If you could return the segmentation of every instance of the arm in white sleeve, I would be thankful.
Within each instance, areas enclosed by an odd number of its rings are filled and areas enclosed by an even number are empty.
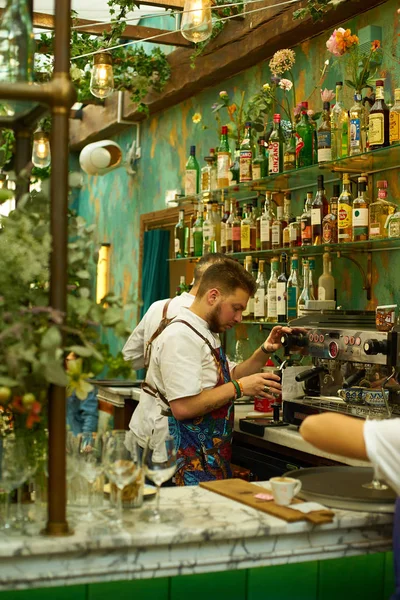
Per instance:
[[[387,481],[396,492],[400,496],[400,418],[383,420],[366,420],[364,427],[364,437],[367,454],[371,462],[377,469],[378,476],[380,476]]]
[[[144,368],[145,336],[145,332],[146,314],[131,334],[123,348],[122,353],[125,361],[132,361],[132,365],[135,370]]]

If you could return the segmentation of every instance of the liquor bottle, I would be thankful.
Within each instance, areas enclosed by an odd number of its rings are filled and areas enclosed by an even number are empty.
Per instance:
[[[227,239],[228,221],[230,214],[230,203],[228,199],[224,202],[224,214],[221,220],[221,244],[220,248],[222,253],[227,253]]]
[[[203,250],[203,207],[201,203],[198,203],[197,217],[193,227],[194,257],[201,257]]]
[[[216,163],[215,150],[212,148],[209,156],[204,157],[205,163],[206,161],[206,166],[202,167],[201,172],[201,192],[209,192],[213,191],[217,189],[217,167]]]
[[[384,83],[381,79],[376,82],[376,87],[375,102],[372,107],[369,114],[369,148],[372,150],[388,146],[390,142],[389,129],[389,110],[384,101]]]
[[[332,161],[332,151],[331,128],[330,106],[330,102],[323,102],[323,112],[321,125],[318,129],[317,134],[317,140],[318,148],[317,159],[319,164]]]
[[[290,136],[286,141],[284,150],[283,167],[284,172],[295,169],[296,167],[296,154],[297,138],[294,130],[290,135]]]
[[[362,95],[358,93],[354,95],[354,103],[350,110],[350,155],[352,156],[364,152],[366,140],[365,121],[365,109],[362,103]]]
[[[303,288],[300,294],[297,305],[297,317],[306,316],[306,302],[312,299],[310,294],[309,275],[309,263],[307,259],[303,259]]]
[[[333,244],[338,242],[338,220],[337,216],[338,212],[338,201],[340,193],[340,186],[337,184],[333,184],[333,195],[330,199],[330,208],[327,215],[323,218],[322,227],[322,233],[323,243],[329,243]]]
[[[283,221],[283,209],[282,205],[277,207],[277,212],[276,216],[272,222],[271,231],[271,243],[272,249],[282,248],[282,243]]]
[[[179,212],[179,217],[178,222],[175,226],[174,235],[174,258],[184,258],[184,232],[185,228],[184,219],[184,211],[182,208]]]
[[[197,217],[197,211],[192,211],[194,212],[190,215],[189,222],[189,245],[188,252],[187,256],[193,257],[194,255],[194,225],[196,221]]]
[[[271,249],[272,245],[272,232],[271,234],[272,223],[275,216],[272,205],[272,192],[266,192],[266,197],[264,205],[264,209],[259,221],[261,250],[267,250]]]
[[[287,282],[288,282],[286,270],[287,260],[287,256],[284,252],[281,256],[281,272],[278,278],[276,290],[277,298],[277,322],[282,323],[287,322]]]
[[[177,285],[176,294],[174,295],[178,296],[182,294],[183,293],[188,291],[188,287],[186,284],[185,277],[186,276],[182,275],[180,277],[180,282],[178,286]]]
[[[347,110],[344,108],[344,104],[342,98],[343,86],[343,82],[336,82],[336,102],[332,110],[331,117],[332,147],[332,160],[336,160],[348,156],[349,151],[348,147],[349,143],[349,119]]]
[[[312,240],[311,217],[311,207],[313,199],[313,192],[307,192],[307,196],[305,204],[305,207],[300,219],[301,227],[301,245],[303,246],[312,245]]]
[[[297,139],[296,152],[296,164],[298,169],[299,168],[313,165],[314,155],[314,130],[307,113],[308,107],[308,102],[302,102],[301,114],[301,118],[296,127],[296,135]]]
[[[195,155],[196,151],[195,146],[190,146],[190,154],[188,160],[186,164],[185,181],[185,196],[191,196],[199,193],[200,173],[200,168],[197,160]]]
[[[232,201],[231,199],[230,204],[229,216],[226,222],[226,253],[230,253],[233,251],[232,232],[232,227],[234,219],[235,214],[234,216],[233,199]],[[222,228],[221,230],[221,252],[222,250]]]
[[[252,168],[252,176],[253,180],[259,180],[268,176],[268,166],[269,160],[266,154],[265,136],[260,136],[258,139],[258,152],[257,156],[253,159]]]
[[[231,165],[231,152],[228,139],[228,130],[227,126],[222,126],[221,131],[221,135],[220,144],[217,151],[217,180],[218,190],[229,186],[231,177],[230,169]]]
[[[214,202],[212,205],[211,218],[213,223],[214,229],[214,237],[213,244],[210,251],[213,252],[220,252],[221,236],[221,218],[218,203]]]
[[[246,308],[245,309],[242,314],[245,319],[252,320],[254,317],[254,297],[249,297]],[[249,273],[252,275],[252,256],[246,256],[244,262],[244,269]]]
[[[291,194],[288,192],[286,192],[284,198],[283,222],[286,223],[282,233],[282,247],[286,248],[290,247],[290,227],[291,223],[295,221],[295,217],[291,214]]]
[[[252,221],[252,229],[254,228],[254,234],[252,230],[251,234],[251,235],[255,235],[255,250],[257,251],[261,250],[261,244],[259,226],[259,219],[261,215],[261,210],[258,204],[258,196],[253,199],[252,206],[252,211],[251,215]]]
[[[241,222],[241,252],[251,251],[250,231],[251,221],[247,207],[246,206],[243,214],[243,218]]]
[[[214,251],[215,243],[215,228],[212,215],[212,204],[208,202],[206,209],[206,214],[203,223],[203,255]]]
[[[283,172],[283,164],[284,142],[284,135],[282,131],[280,123],[281,119],[280,114],[274,114],[273,121],[273,129],[270,135],[269,140],[269,174],[275,174]]]
[[[275,257],[271,259],[271,274],[267,286],[267,322],[277,322],[277,289],[279,262],[278,258]]]
[[[323,218],[328,214],[328,202],[325,194],[324,183],[324,179],[323,175],[319,175],[317,179],[317,193],[311,205],[311,219],[312,241],[312,245],[318,245],[322,243],[322,224]]]
[[[367,181],[366,177],[358,177],[358,192],[357,196],[353,201],[352,225],[353,229],[352,242],[368,240],[369,218],[369,201],[366,194]]]
[[[396,211],[395,213],[390,216],[387,225],[388,238],[399,238],[400,236],[400,212]]]
[[[398,87],[395,91],[395,102],[393,106],[390,111],[389,118],[389,134],[390,144],[396,144],[400,142],[400,90]]]
[[[293,222],[291,222],[289,227],[290,229],[290,241],[289,246],[292,248],[297,247],[302,245],[301,234],[301,216],[297,216]]]
[[[257,239],[256,221],[257,213],[257,206],[254,210],[254,205],[252,205],[248,204],[248,211],[250,222],[250,247],[251,251],[254,251],[258,248],[256,247]]]
[[[330,255],[327,251],[323,255],[323,272],[318,280],[318,300],[335,300],[335,282],[334,278],[331,273],[331,266]]]
[[[242,209],[237,205],[235,216],[232,225],[232,242],[233,252],[241,252],[241,231]]]
[[[246,121],[243,140],[240,146],[240,182],[247,182],[252,181],[252,165],[253,159],[252,142],[251,123]]]
[[[310,257],[308,258],[309,270],[309,289],[310,299],[313,300],[318,296],[318,288],[314,281],[315,273],[315,257]]]
[[[352,210],[353,198],[351,190],[351,183],[348,173],[343,173],[343,187],[338,202],[338,242],[340,243],[352,241]]]
[[[230,169],[230,185],[235,185],[239,183],[240,179],[240,148],[236,148],[234,152],[234,154]]]
[[[258,271],[256,283],[257,283],[257,287],[254,298],[254,316],[255,320],[260,321],[265,321],[267,314],[267,284],[265,276],[264,269],[265,261],[260,259],[258,267]]]
[[[388,232],[386,225],[389,216],[393,214],[397,208],[395,204],[387,200],[387,181],[383,180],[377,181],[378,197],[376,201],[370,204],[369,211],[369,239],[382,239],[388,237]]]
[[[297,306],[298,300],[300,293],[300,280],[298,270],[298,255],[294,253],[291,262],[291,270],[289,278],[287,284],[287,320],[289,321],[297,317]]]

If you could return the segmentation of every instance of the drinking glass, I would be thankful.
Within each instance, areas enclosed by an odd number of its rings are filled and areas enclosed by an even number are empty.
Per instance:
[[[102,452],[102,438],[94,432],[83,433],[78,436],[79,442],[79,469],[80,473],[89,485],[89,493],[88,512],[81,516],[80,520],[89,522],[98,521],[100,517],[93,510],[93,488],[96,481],[103,471]]]
[[[126,431],[120,430],[115,430],[108,433],[105,438],[104,457],[104,470],[109,479],[117,488],[117,518],[115,522],[118,525],[122,525],[123,521],[122,500],[122,492],[124,488],[133,482],[140,473],[140,467],[137,456],[135,456],[131,446],[129,449],[125,443]]]
[[[388,486],[380,480],[378,475],[376,466],[373,464],[373,476],[371,481],[362,485],[363,488],[379,491],[383,491],[388,489]],[[367,415],[366,420],[380,420],[384,418],[384,415],[380,415],[379,413],[374,413],[372,409],[370,409],[370,413]]]
[[[10,520],[10,495],[12,491],[22,485],[29,475],[29,470],[27,464],[27,457],[26,446],[24,440],[16,438],[13,434],[8,436],[0,437],[0,487],[4,489],[6,494],[5,520],[3,524],[3,529],[9,531],[13,528]]]
[[[143,513],[143,519],[148,522],[153,522],[158,523],[170,520],[169,516],[160,512],[159,508],[160,500],[160,489],[161,485],[172,477],[176,469],[176,452],[174,440],[173,436],[167,436],[165,440],[160,444],[155,444],[151,439],[144,452],[143,461],[144,472],[146,477],[152,481],[156,486],[156,505],[154,509],[150,509]]]

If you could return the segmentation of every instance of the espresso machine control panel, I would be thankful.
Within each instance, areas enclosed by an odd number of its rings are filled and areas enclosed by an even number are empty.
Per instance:
[[[379,364],[386,365],[388,352],[387,333],[374,330],[336,329],[313,328],[307,329],[307,353],[311,356],[319,359]]]

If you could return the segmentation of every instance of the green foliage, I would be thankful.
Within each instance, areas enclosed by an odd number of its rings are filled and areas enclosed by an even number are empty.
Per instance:
[[[307,4],[304,8],[294,11],[293,16],[294,19],[303,19],[307,17],[307,16],[311,16],[313,23],[323,19],[325,13],[329,11],[333,6],[335,4],[330,1],[332,0],[308,0]]]
[[[15,136],[13,130],[9,129],[0,129],[0,167],[3,167],[8,164],[11,160],[13,156],[15,144]]]

